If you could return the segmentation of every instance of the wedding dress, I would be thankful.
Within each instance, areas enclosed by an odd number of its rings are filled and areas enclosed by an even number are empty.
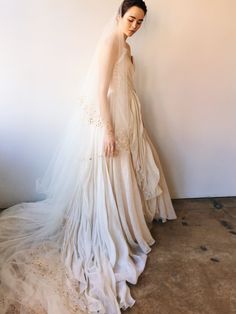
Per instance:
[[[0,214],[0,313],[38,314],[42,313],[53,314],[90,313],[118,314],[121,310],[133,306],[135,301],[131,296],[128,283],[136,284],[139,276],[143,272],[148,254],[155,241],[151,234],[150,229],[153,219],[165,221],[177,218],[170,197],[158,154],[151,141],[143,124],[141,113],[141,105],[134,86],[135,67],[130,58],[129,50],[124,46],[114,67],[108,95],[113,122],[116,127],[116,145],[119,152],[115,158],[105,158],[103,151],[103,130],[100,118],[93,109],[86,105],[86,99],[81,99],[64,140],[63,149],[59,150],[51,164],[51,182],[46,182],[48,175],[38,184],[38,190],[44,186],[49,197],[41,201],[20,203],[10,207]],[[121,127],[115,100],[119,99],[119,89],[114,88],[125,78],[128,82],[128,105],[125,114],[129,116],[128,130]],[[124,65],[126,77],[120,77],[121,73],[117,69],[120,64]]]

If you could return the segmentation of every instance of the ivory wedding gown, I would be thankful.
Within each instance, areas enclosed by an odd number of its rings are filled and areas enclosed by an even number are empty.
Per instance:
[[[54,169],[48,189],[49,198],[36,202],[27,202],[14,205],[3,211],[0,216],[0,313],[68,314],[73,313],[96,313],[117,314],[122,310],[132,306],[135,302],[131,295],[127,283],[136,284],[139,276],[144,269],[148,253],[155,241],[150,232],[152,219],[162,219],[162,223],[177,218],[170,197],[158,155],[143,125],[139,100],[134,87],[134,67],[128,50],[125,48],[118,62],[126,62],[128,71],[130,130],[129,134],[118,132],[116,136],[116,144],[120,154],[113,158],[105,158],[103,154],[103,130],[98,120],[84,109],[82,100],[78,109],[64,145],[52,162]],[[113,110],[113,83],[118,79],[115,65],[108,95],[112,114]],[[82,155],[85,150],[90,153]],[[71,151],[71,147],[77,148]],[[89,119],[85,119],[86,114]]]

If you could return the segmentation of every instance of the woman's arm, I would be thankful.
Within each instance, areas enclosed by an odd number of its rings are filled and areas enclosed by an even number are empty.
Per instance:
[[[115,154],[115,137],[109,105],[107,96],[115,62],[117,59],[117,51],[118,53],[117,45],[115,40],[110,39],[105,42],[104,48],[101,51],[99,58],[99,90],[98,88],[99,98],[100,114],[105,127],[104,146],[105,156],[110,157]]]

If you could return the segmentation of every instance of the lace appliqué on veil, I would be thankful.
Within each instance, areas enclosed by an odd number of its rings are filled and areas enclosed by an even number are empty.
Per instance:
[[[95,106],[84,98],[85,97],[80,97],[79,100],[79,108],[81,111],[82,117],[84,121],[85,121],[92,126],[99,128],[103,128],[104,124],[101,118],[100,114]],[[115,134],[116,142],[116,146],[118,150],[122,150],[129,151],[130,149],[130,139],[126,131],[120,130],[116,130]]]
[[[47,243],[44,243],[26,252],[24,256],[17,256],[16,259],[11,259],[9,262],[19,278],[23,279],[28,286],[27,291],[28,291],[27,300],[25,295],[17,295],[17,301],[13,305],[10,297],[9,299],[0,296],[0,304],[1,308],[7,308],[9,314],[19,314],[23,309],[26,314],[46,314],[45,308],[37,302],[37,294],[35,298],[33,297],[38,293],[40,294],[45,292],[47,288],[52,300],[56,299],[60,300],[61,306],[69,313],[80,314],[86,311],[85,301],[80,292],[79,282],[70,278],[67,270],[60,258],[60,252]],[[31,288],[31,293],[29,289],[31,282],[37,282],[37,286]],[[51,256],[46,254],[52,250],[56,253]],[[32,296],[34,301],[32,302]]]
[[[79,110],[80,108],[82,112],[83,110],[83,118],[85,118],[88,123],[93,125],[96,127],[102,128],[103,127],[103,123],[100,114],[97,109],[95,105],[86,100],[86,98],[84,97],[80,97],[78,102]]]

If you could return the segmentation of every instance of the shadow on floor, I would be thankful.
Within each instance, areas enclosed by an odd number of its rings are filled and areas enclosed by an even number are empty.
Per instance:
[[[207,198],[172,200],[178,219],[166,222],[168,223],[153,222],[152,233],[157,242],[152,246],[152,251],[149,253],[146,268],[139,278],[138,283],[130,286],[132,295],[136,301],[135,305],[123,313],[138,314],[231,314],[236,313],[236,197],[225,197],[221,198]]]

